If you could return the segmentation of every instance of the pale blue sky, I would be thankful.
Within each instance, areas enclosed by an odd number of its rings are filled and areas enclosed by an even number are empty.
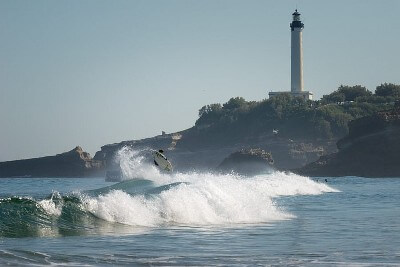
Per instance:
[[[259,100],[267,98],[268,91],[290,90],[290,28],[291,13],[298,7],[305,25],[303,36],[304,58],[304,85],[318,98],[334,90],[341,84],[361,84],[372,90],[382,82],[400,83],[400,1],[394,0],[281,1],[233,0],[85,1],[34,1],[0,0],[0,161],[51,155],[65,151],[79,145],[92,154],[105,144],[154,136],[163,131],[172,132],[190,128],[198,117],[198,109],[208,103],[225,103],[230,97],[241,96],[248,100]]]

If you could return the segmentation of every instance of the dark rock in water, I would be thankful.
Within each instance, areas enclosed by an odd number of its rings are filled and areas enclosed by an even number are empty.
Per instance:
[[[330,155],[320,157],[320,159],[294,171],[299,174],[311,176],[350,176],[373,177],[400,177],[400,108],[396,108],[390,111],[380,112],[372,116],[362,118],[352,121],[349,125],[349,134],[344,139],[339,140],[337,144],[339,151]]]
[[[85,152],[81,147],[77,146],[76,148],[68,152],[51,156],[30,159],[0,162],[0,177],[85,177],[89,176],[104,175],[103,172],[104,165],[102,161],[93,160],[89,153]]]
[[[226,172],[234,172],[243,175],[254,175],[271,171],[273,168],[272,166],[274,162],[271,154],[261,149],[243,149],[233,153],[223,160],[221,164],[217,167],[217,171]]]

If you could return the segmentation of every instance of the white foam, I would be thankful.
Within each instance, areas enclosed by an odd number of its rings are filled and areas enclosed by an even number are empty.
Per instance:
[[[268,195],[264,192],[257,190],[256,185],[230,176],[217,178],[212,176],[206,176],[203,180],[199,179],[190,184],[183,184],[170,190],[161,193],[160,198],[165,219],[170,222],[174,222],[188,224],[215,224],[238,223],[246,223],[269,222],[291,218],[291,215],[279,210]]]
[[[293,215],[286,212],[274,202],[274,198],[281,196],[306,195],[312,195],[338,191],[325,184],[316,182],[306,177],[288,173],[277,172],[270,174],[247,178],[233,175],[215,175],[208,173],[194,173],[186,174],[180,173],[170,176],[161,174],[155,177],[154,182],[159,185],[170,184],[174,182],[186,182],[147,198],[143,196],[132,196],[120,190],[110,192],[103,196],[88,198],[84,201],[84,207],[98,217],[108,221],[141,226],[153,226],[172,223],[194,225],[213,225],[247,223],[265,223],[293,218]]]
[[[283,196],[306,195],[315,195],[327,192],[338,192],[326,184],[316,182],[308,178],[290,173],[278,172],[251,177],[206,173],[176,173],[172,174],[160,173],[157,168],[150,164],[145,162],[145,150],[135,151],[125,146],[116,154],[120,164],[125,179],[141,178],[153,181],[155,185],[161,186],[179,182],[184,183],[150,197],[138,196],[132,196],[120,190],[113,191],[102,196],[84,199],[84,208],[98,217],[108,221],[132,225],[149,226],[172,223],[195,225],[206,225],[269,222],[293,218],[294,216],[286,212],[274,202],[276,197]]]
[[[105,195],[94,198],[87,198],[83,200],[83,205],[89,212],[102,219],[112,222],[116,222],[131,225],[154,226],[161,222],[157,212],[152,205],[151,201],[146,200],[143,196],[136,196],[134,197],[120,190],[114,190]]]
[[[45,199],[38,202],[38,203],[43,210],[48,214],[51,215],[60,216],[62,211],[62,203],[56,204],[54,200],[54,198],[58,198],[61,199],[61,197],[59,193],[57,192],[53,192],[51,198],[49,199]]]
[[[153,164],[149,164],[145,159],[151,157],[151,149],[134,150],[127,146],[125,146],[116,152],[114,159],[115,161],[120,167],[123,175],[120,180],[126,180],[138,178],[145,179],[151,177],[159,176],[160,174],[159,170]]]

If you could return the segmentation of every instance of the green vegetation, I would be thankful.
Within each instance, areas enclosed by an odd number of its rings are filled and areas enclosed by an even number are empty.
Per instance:
[[[361,85],[349,86],[341,85],[337,90],[317,101],[305,100],[299,97],[294,97],[289,94],[283,94],[261,101],[247,101],[241,97],[232,98],[224,104],[212,104],[204,106],[199,110],[199,117],[195,125],[198,131],[205,132],[217,139],[223,136],[226,141],[244,140],[242,138],[255,138],[263,136],[273,135],[273,129],[279,130],[279,137],[291,138],[334,139],[340,138],[347,134],[349,121],[372,114],[378,111],[391,108],[400,97],[400,85],[385,83],[378,86],[374,94]]]

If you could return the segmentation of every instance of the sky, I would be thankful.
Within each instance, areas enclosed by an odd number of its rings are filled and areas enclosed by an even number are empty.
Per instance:
[[[400,84],[400,0],[338,0],[332,1],[310,0],[277,1],[261,0],[142,0],[117,1],[87,0],[80,1],[60,0],[38,0],[34,1],[0,0],[0,161],[46,156],[68,151],[79,145],[92,155],[106,144],[155,136],[164,131],[171,133],[192,127],[198,117],[198,110],[206,104],[227,102],[231,97],[241,96],[248,100],[260,100],[268,98],[268,92],[290,90],[290,27],[291,15],[297,7],[303,20],[304,89],[314,92],[314,100],[335,90],[341,85],[363,85],[373,92],[377,85],[386,82]]]

